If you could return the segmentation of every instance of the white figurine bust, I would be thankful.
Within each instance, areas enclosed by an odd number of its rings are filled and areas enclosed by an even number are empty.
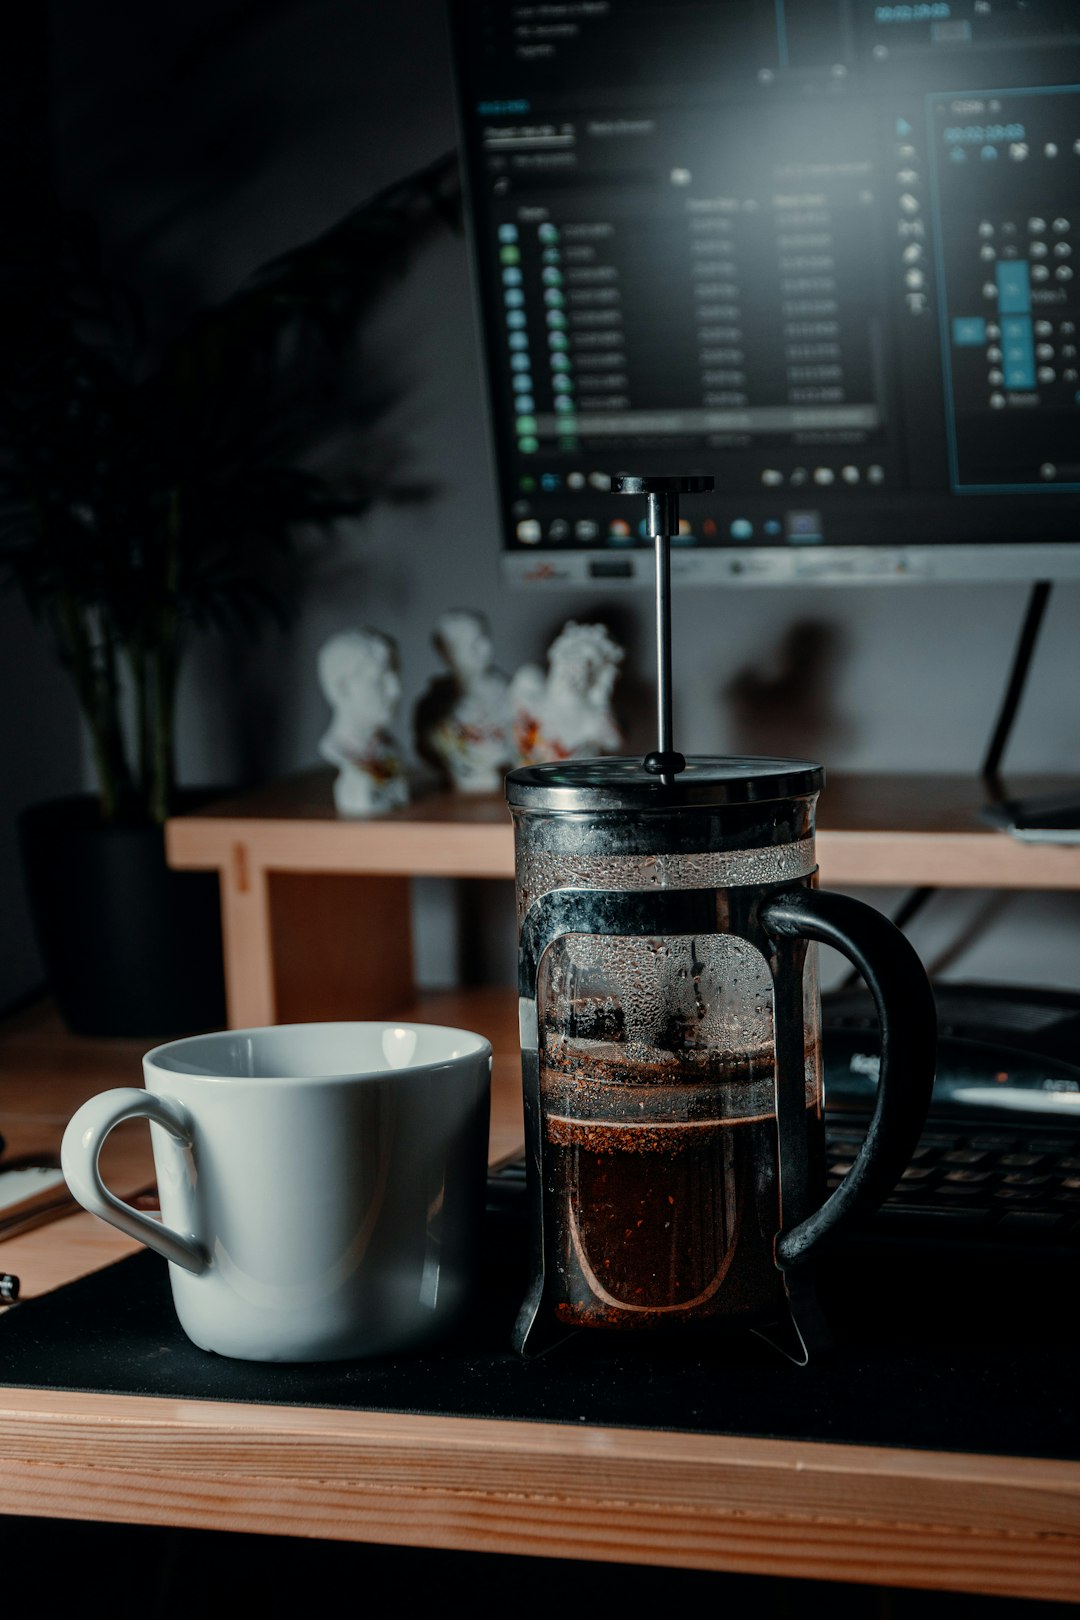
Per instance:
[[[461,792],[491,792],[501,787],[505,771],[514,761],[508,678],[493,667],[491,638],[485,616],[472,610],[454,609],[443,613],[436,623],[432,641],[447,667],[447,673],[433,680],[417,705],[414,724],[417,751]]]
[[[323,757],[340,768],[334,784],[335,803],[339,813],[356,816],[371,815],[407,802],[408,788],[397,743],[388,727],[402,693],[395,644],[381,632],[366,629],[345,631],[331,637],[319,651],[318,672],[322,690],[333,711],[331,722],[318,747]]]
[[[612,692],[624,654],[602,624],[586,625],[569,620],[549,649],[547,676],[534,663],[520,668],[510,683],[515,742],[519,764],[539,763],[566,758],[618,753],[623,740],[611,710]]]

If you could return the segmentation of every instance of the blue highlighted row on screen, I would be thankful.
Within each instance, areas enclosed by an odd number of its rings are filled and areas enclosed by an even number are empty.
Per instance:
[[[1009,316],[1002,319],[1002,339],[1004,382],[1006,387],[1012,389],[1031,389],[1035,387],[1036,377],[1032,322],[1028,316]]]
[[[1030,267],[1026,260],[999,260],[995,267],[998,295],[998,306],[1001,315],[1028,314],[1031,308]]]

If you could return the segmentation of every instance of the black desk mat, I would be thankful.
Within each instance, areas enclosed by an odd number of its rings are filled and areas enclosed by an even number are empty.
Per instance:
[[[1080,1366],[1065,1310],[1080,1278],[1080,1262],[1063,1272],[1061,1256],[991,1255],[955,1250],[944,1256],[865,1244],[848,1247],[822,1275],[821,1292],[836,1343],[805,1367],[798,1367],[748,1331],[657,1338],[586,1330],[537,1360],[521,1361],[508,1342],[524,1283],[525,1232],[516,1215],[489,1212],[481,1299],[466,1328],[439,1347],[404,1356],[314,1365],[249,1363],[208,1354],[190,1344],[174,1317],[165,1261],[147,1251],[52,1293],[17,1306],[0,1319],[0,1385],[80,1391],[638,1428],[1068,1459],[1080,1457]]]

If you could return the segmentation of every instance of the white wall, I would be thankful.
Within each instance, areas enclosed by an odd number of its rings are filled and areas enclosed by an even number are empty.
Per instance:
[[[221,296],[266,258],[325,228],[361,199],[453,146],[456,141],[442,0],[326,0],[248,8],[200,1],[170,14],[126,0],[105,44],[97,10],[64,0],[55,5],[60,164],[67,195],[99,209],[117,268],[156,292],[164,324],[199,297]],[[407,472],[438,486],[430,503],[377,510],[359,525],[310,593],[296,631],[251,649],[205,643],[188,671],[182,702],[182,766],[191,782],[264,776],[312,764],[327,715],[314,675],[316,650],[328,634],[347,625],[370,622],[399,640],[405,684],[401,726],[437,664],[429,639],[436,614],[452,602],[481,608],[492,620],[498,659],[508,669],[542,654],[565,617],[607,617],[628,648],[623,719],[634,748],[649,741],[650,602],[636,591],[530,593],[502,586],[498,575],[492,478],[483,425],[477,341],[464,244],[448,237],[428,253],[370,326],[367,347],[405,387],[392,427],[407,451]],[[976,770],[986,746],[1026,602],[1023,585],[681,590],[676,593],[676,739],[686,752],[784,748],[821,757],[828,769]],[[942,894],[913,927],[913,938],[930,961],[974,928],[977,942],[950,960],[948,973],[1080,987],[1080,900]],[[1080,769],[1080,585],[1056,586],[1006,766],[1020,770]],[[826,626],[822,712],[747,722],[724,694],[740,671],[771,679],[777,650],[792,624],[809,618]],[[478,967],[457,955],[457,914],[450,889],[428,885],[421,895],[420,973],[433,984]],[[487,897],[483,972],[510,978],[513,949],[506,894]]]

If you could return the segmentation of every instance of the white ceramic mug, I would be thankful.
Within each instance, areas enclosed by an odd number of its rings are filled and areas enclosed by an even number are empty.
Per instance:
[[[475,1281],[485,1191],[489,1121],[491,1046],[481,1035],[435,1025],[364,1022],[284,1025],[192,1036],[155,1048],[143,1058],[145,1088],[112,1089],[89,1100],[73,1115],[62,1141],[62,1166],[71,1191],[83,1206],[168,1258],[174,1303],[182,1328],[197,1346],[229,1356],[261,1361],[317,1361],[352,1358],[413,1348],[439,1336],[459,1321]],[[104,1186],[97,1163],[103,1140],[118,1123],[139,1116],[150,1120],[161,1220],[127,1206]]]

